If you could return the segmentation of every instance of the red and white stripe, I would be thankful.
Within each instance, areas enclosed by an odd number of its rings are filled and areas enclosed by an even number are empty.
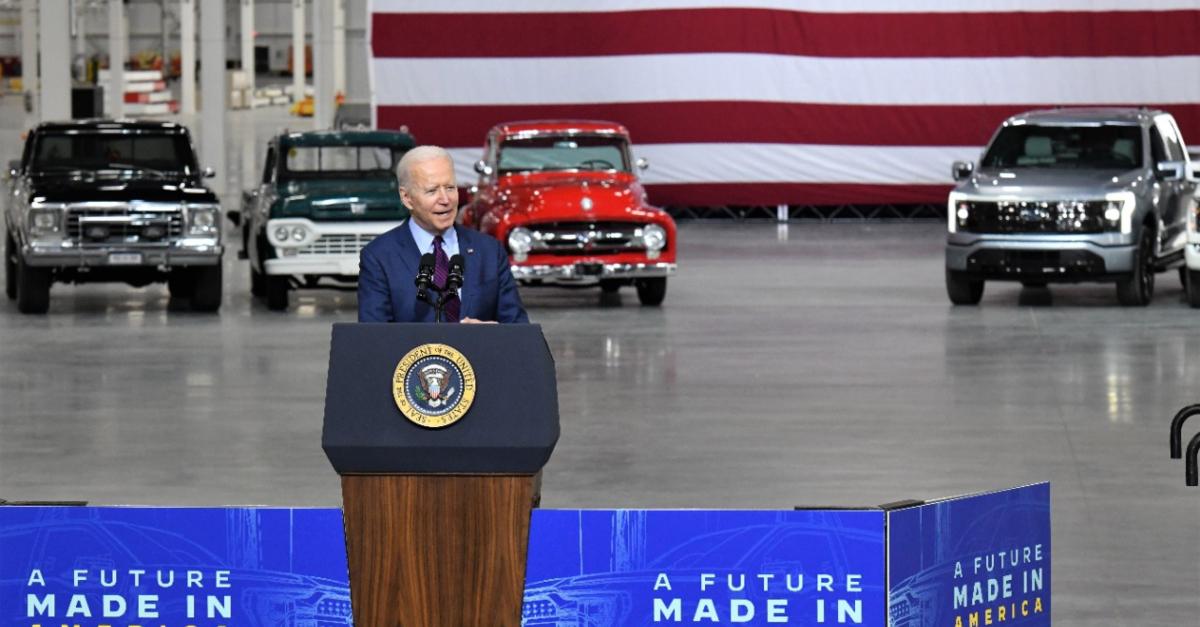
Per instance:
[[[1200,0],[776,0],[554,0],[372,0],[370,24],[372,89],[378,126],[387,129],[407,125],[421,142],[451,147],[463,181],[471,181],[486,130],[498,121],[546,118],[612,119],[630,128],[637,154],[652,162],[644,177],[654,201],[660,204],[806,204],[940,201],[950,184],[950,161],[975,158],[1001,120],[1017,111],[1062,105],[1143,105],[1163,108],[1177,115],[1186,139],[1200,131]]]

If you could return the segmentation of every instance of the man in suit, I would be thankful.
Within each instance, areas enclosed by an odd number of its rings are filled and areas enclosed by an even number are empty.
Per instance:
[[[457,296],[451,296],[446,304],[443,320],[449,322],[528,322],[510,267],[507,252],[494,238],[455,224],[458,208],[458,194],[452,159],[446,150],[433,146],[419,146],[407,152],[396,165],[401,200],[412,215],[404,223],[378,237],[361,251],[358,291],[360,322],[434,322],[435,311],[431,305],[418,299],[414,281],[423,254],[432,253],[436,259],[432,285],[438,292],[429,291],[434,298],[445,285],[450,258],[459,253],[464,259],[464,282]]]

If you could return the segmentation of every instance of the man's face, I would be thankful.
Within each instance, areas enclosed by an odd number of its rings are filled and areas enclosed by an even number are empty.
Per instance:
[[[401,200],[410,211],[413,218],[419,226],[430,233],[439,234],[443,233],[454,225],[458,206],[458,192],[453,167],[449,160],[438,158],[416,162],[410,166],[410,176],[408,185],[400,189]]]

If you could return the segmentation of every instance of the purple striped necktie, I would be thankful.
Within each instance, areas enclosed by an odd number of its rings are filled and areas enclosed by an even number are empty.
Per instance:
[[[449,272],[449,260],[443,248],[443,238],[439,235],[434,238],[435,267],[433,277],[433,284],[439,290],[444,292]],[[452,294],[446,299],[443,314],[444,322],[459,322],[461,302],[457,294]]]

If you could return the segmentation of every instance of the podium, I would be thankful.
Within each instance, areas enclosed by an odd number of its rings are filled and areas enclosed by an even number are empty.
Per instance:
[[[354,624],[376,627],[520,625],[526,554],[534,495],[533,477],[548,460],[559,434],[556,382],[552,358],[539,325],[375,324],[333,324],[322,443],[328,459],[342,478],[344,519]]]

